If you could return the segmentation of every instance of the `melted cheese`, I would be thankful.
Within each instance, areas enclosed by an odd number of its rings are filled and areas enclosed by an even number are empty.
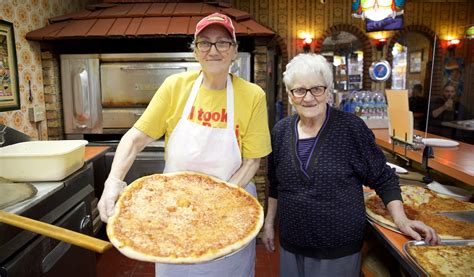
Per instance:
[[[472,276],[474,273],[474,265],[473,261],[474,253],[474,245],[459,246],[438,245],[440,246],[413,246],[408,249],[409,254],[411,255],[430,276]]]
[[[417,186],[401,186],[402,194],[403,199],[405,204],[416,207],[429,202],[433,195],[427,190],[425,188]]]

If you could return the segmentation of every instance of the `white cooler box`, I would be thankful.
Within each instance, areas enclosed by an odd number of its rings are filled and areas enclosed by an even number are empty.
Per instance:
[[[63,179],[82,167],[84,163],[85,146],[88,142],[85,140],[58,140],[56,141],[31,141],[19,143],[0,148],[0,177],[14,181],[32,182],[35,181],[58,181]]]

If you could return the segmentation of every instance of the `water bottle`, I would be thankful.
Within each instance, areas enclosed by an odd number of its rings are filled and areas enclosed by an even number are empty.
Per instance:
[[[377,100],[379,108],[378,114],[379,112],[379,118],[383,119],[387,117],[387,106],[385,98],[382,92],[378,91],[380,92],[377,92]]]
[[[349,112],[355,114],[356,110],[356,97],[357,91],[355,91],[351,93],[350,98]]]
[[[362,96],[363,92],[361,91],[359,92],[357,92],[354,97],[354,112],[357,116],[361,116],[362,114]]]
[[[375,101],[373,92],[369,91],[366,97],[367,113],[367,119],[375,118],[376,116]]]
[[[385,98],[383,94],[381,94],[382,102],[382,118],[386,118],[387,116],[387,103]]]
[[[364,91],[361,95],[361,100],[362,106],[361,113],[360,117],[363,119],[368,119],[370,113],[369,108],[370,96],[370,92],[368,91]]]
[[[352,105],[354,92],[350,92],[352,93],[345,94],[343,98],[342,106],[342,110],[346,112],[352,113]]]
[[[373,96],[374,106],[374,118],[380,119],[382,118],[383,100],[382,96],[381,95],[378,91],[375,91]]]

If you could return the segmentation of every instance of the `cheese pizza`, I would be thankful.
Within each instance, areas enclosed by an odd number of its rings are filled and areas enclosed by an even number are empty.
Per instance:
[[[258,233],[263,224],[263,209],[257,200],[243,189],[237,186],[203,174],[187,172],[149,175],[136,180],[126,188],[116,203],[114,215],[110,218],[107,227],[107,233],[112,244],[123,254],[134,259],[151,262],[182,264],[200,263],[210,261],[237,251],[247,245]]]
[[[474,224],[468,222],[456,220],[437,213],[444,212],[469,211],[474,209],[474,203],[464,202],[451,198],[443,197],[425,188],[418,186],[401,186],[402,196],[404,201],[403,205],[406,214],[409,219],[422,221],[429,226],[435,229],[440,237],[444,239],[474,239]],[[381,199],[375,193],[371,193],[365,199],[367,216],[373,220],[391,228],[398,229]]]
[[[474,245],[439,245],[435,246],[410,246],[406,249],[408,253],[429,276],[471,276],[474,274],[474,265],[473,261],[474,253]]]

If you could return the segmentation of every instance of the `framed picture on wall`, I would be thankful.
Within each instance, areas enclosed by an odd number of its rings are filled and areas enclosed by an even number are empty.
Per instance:
[[[16,50],[13,24],[4,20],[0,20],[0,111],[4,111],[20,109],[18,72]]]
[[[417,50],[409,53],[409,73],[420,73],[421,71],[421,64],[423,57],[423,51],[421,50]]]

